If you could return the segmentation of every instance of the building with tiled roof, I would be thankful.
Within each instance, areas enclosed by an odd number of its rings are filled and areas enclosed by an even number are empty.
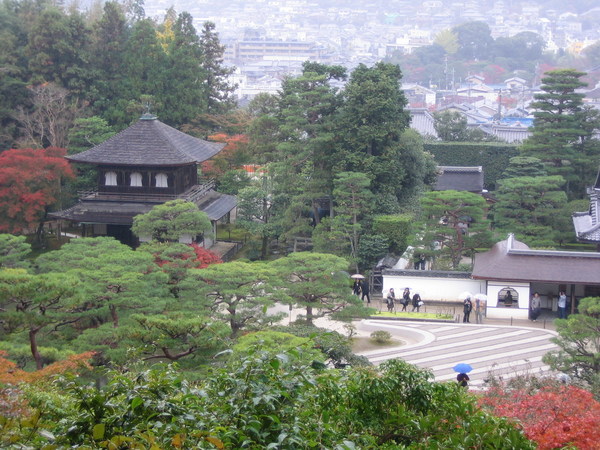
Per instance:
[[[599,172],[594,186],[588,189],[588,191],[590,198],[590,207],[588,211],[582,212],[575,212],[572,217],[575,230],[578,241],[583,242],[596,244],[600,252],[600,172]]]
[[[600,295],[600,252],[555,251],[551,250],[533,250],[510,234],[506,239],[495,244],[489,251],[476,254],[472,274],[473,280],[485,280],[489,309],[494,317],[504,317],[527,318],[531,296],[535,291],[541,295],[543,308],[556,311],[557,296],[560,291],[565,291],[574,311],[579,298]],[[504,303],[505,295],[510,290],[513,300],[510,305]]]
[[[81,193],[79,202],[66,210],[51,213],[51,217],[81,224],[83,235],[106,235],[115,237],[127,243],[135,244],[136,240],[131,233],[131,226],[136,215],[148,212],[154,206],[177,198],[193,202],[210,218],[216,233],[216,223],[236,207],[237,202],[234,196],[219,193],[214,190],[214,183],[198,184],[198,165],[219,153],[226,144],[205,141],[183,133],[161,122],[154,116],[145,114],[139,121],[111,138],[84,152],[66,157],[73,162],[94,165],[98,172],[97,189]],[[195,237],[188,236],[184,240],[190,243]],[[205,244],[208,248],[213,243],[205,240]]]
[[[483,192],[484,184],[484,175],[482,166],[437,166],[437,172],[438,176],[434,190],[440,191],[447,190],[466,191],[479,194]]]
[[[556,312],[559,291],[564,291],[568,298],[568,311],[575,312],[580,298],[592,296],[600,296],[600,252],[587,252],[540,250],[532,250],[525,244],[515,239],[512,233],[505,240],[498,242],[488,251],[475,254],[472,273],[462,272],[431,270],[415,270],[401,267],[382,270],[383,290],[393,288],[399,290],[409,287],[413,290],[417,288],[425,302],[432,301],[452,304],[457,302],[466,295],[479,295],[486,299],[486,316],[496,318],[511,318],[528,319],[531,298],[535,291],[539,293],[543,310]]]

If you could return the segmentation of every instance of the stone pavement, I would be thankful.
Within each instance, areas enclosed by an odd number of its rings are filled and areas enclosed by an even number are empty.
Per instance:
[[[528,374],[543,375],[551,375],[549,368],[542,361],[542,355],[557,347],[549,340],[557,333],[543,328],[500,325],[483,325],[455,323],[394,321],[370,319],[359,322],[357,327],[362,334],[369,334],[376,330],[386,330],[396,338],[407,343],[401,347],[389,348],[361,353],[376,365],[388,359],[400,358],[410,363],[432,371],[436,381],[444,381],[455,380],[456,374],[451,368],[458,363],[469,363],[474,369],[469,374],[471,387],[476,389],[483,387],[484,381],[492,375],[506,380],[515,376]]]
[[[405,345],[361,353],[376,365],[388,359],[401,358],[412,364],[432,370],[436,381],[444,381],[455,380],[456,374],[451,368],[458,363],[469,363],[474,369],[469,375],[471,379],[470,385],[474,390],[483,387],[486,380],[492,375],[506,380],[517,375],[533,374],[538,375],[553,375],[542,361],[543,354],[557,347],[549,340],[556,335],[553,322],[555,315],[546,311],[537,322],[519,319],[497,319],[485,318],[482,326],[472,323],[464,324],[460,322],[433,322],[410,320],[373,318],[354,322],[358,335],[368,337],[374,330],[385,330],[391,333],[394,338],[402,341]],[[343,324],[325,319],[319,319],[314,323],[318,326],[335,330],[346,335]],[[426,312],[437,312],[436,306],[430,305]],[[443,306],[440,310],[447,311],[449,307]]]

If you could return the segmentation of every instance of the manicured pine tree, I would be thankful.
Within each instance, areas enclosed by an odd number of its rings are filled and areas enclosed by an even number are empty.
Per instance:
[[[550,175],[562,175],[567,182],[566,190],[570,198],[580,198],[585,195],[585,186],[592,183],[600,160],[600,148],[590,139],[594,131],[600,127],[600,121],[592,117],[589,110],[583,108],[583,94],[576,91],[587,84],[579,80],[587,74],[573,69],[560,69],[547,72],[543,79],[541,89],[545,92],[535,95],[535,100],[531,105],[535,110],[532,134],[521,146],[522,156],[533,156],[543,161]]]

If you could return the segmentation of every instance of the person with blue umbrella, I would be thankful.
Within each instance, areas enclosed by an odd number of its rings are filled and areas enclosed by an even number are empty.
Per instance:
[[[457,379],[458,384],[462,387],[468,388],[468,382],[470,379],[467,373],[473,370],[471,365],[465,363],[461,363],[454,366],[453,369],[456,372],[458,372]]]

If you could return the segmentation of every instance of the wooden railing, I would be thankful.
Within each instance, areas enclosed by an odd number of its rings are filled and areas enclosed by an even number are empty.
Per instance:
[[[210,190],[214,189],[215,185],[214,181],[209,182],[201,185],[196,185],[184,192],[179,194],[138,193],[99,192],[98,190],[88,190],[78,191],[78,195],[81,200],[97,201],[132,202],[155,203],[163,203],[170,200],[174,200],[180,198],[191,202],[195,202],[207,194]]]

